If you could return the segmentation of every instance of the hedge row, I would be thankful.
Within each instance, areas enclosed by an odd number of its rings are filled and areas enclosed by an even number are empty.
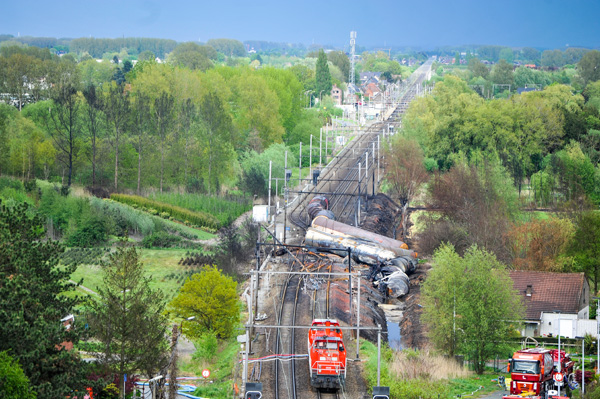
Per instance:
[[[134,195],[118,194],[111,194],[111,199],[131,206],[156,210],[159,214],[168,213],[171,218],[194,225],[204,227],[208,227],[214,229],[218,229],[220,226],[219,220],[212,215],[202,212],[196,212],[180,207]]]

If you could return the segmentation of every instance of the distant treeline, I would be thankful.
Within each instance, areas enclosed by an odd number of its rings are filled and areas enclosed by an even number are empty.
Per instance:
[[[15,37],[12,35],[4,34],[0,34],[0,42],[4,42],[8,41],[23,44],[30,46],[34,46],[44,48],[68,49],[69,43],[72,40],[69,38],[60,38],[60,39],[49,37],[41,37],[23,36]]]
[[[150,51],[159,58],[165,58],[166,54],[172,52],[177,45],[176,40],[167,39],[145,38],[119,38],[115,39],[95,38],[79,38],[73,39],[70,43],[70,52],[80,54],[86,52],[95,58],[102,58],[104,53],[120,52],[122,49],[126,49],[128,54],[133,55],[137,55],[144,51]]]
[[[518,61],[522,63],[530,63],[549,68],[559,68],[564,66],[577,64],[585,54],[591,50],[587,48],[571,47],[565,49],[564,51],[559,49],[551,49],[541,50],[537,48],[529,47],[511,47],[496,45],[470,45],[468,46],[446,46],[437,48],[433,51],[427,51],[427,55],[454,56],[465,53],[467,62],[469,58],[474,56],[481,60],[485,60],[490,62],[495,63],[503,59],[508,62]]]

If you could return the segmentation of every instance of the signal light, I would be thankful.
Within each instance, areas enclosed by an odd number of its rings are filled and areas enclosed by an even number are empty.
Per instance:
[[[246,390],[244,398],[247,399],[261,399],[262,397],[262,383],[253,383],[247,382],[246,385]]]
[[[317,170],[313,170],[313,175],[312,177],[313,181],[313,185],[317,186],[319,175],[320,177],[320,170],[316,169]]]
[[[390,392],[390,388],[389,387],[381,386],[375,386],[377,387],[373,387],[373,399],[389,399]]]

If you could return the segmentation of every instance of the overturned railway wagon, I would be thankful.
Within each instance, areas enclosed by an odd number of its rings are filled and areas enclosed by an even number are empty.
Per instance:
[[[399,297],[408,293],[409,286],[407,274],[411,273],[416,269],[418,261],[416,252],[409,249],[406,243],[333,220],[335,215],[327,208],[329,203],[324,196],[315,196],[308,205],[307,210],[312,219],[311,226],[306,230],[305,245],[324,250],[342,256],[346,256],[350,248],[353,259],[357,262],[370,265],[374,270],[373,275],[380,288],[392,297]]]

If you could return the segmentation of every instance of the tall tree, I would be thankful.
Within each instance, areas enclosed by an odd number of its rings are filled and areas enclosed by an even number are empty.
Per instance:
[[[79,78],[76,66],[66,62],[60,62],[56,69],[55,84],[51,91],[51,96],[53,101],[53,105],[49,111],[49,124],[48,129],[53,138],[55,144],[59,150],[61,162],[68,168],[68,186],[72,184],[73,164],[76,157],[77,157],[80,144],[79,140],[82,132],[81,127],[80,115],[81,101],[78,94],[79,84]]]
[[[188,98],[181,102],[178,117],[178,122],[179,134],[184,140],[184,155],[185,159],[184,168],[184,185],[188,183],[189,157],[189,151],[191,143],[191,129],[192,123],[196,120],[197,112],[196,106],[191,98]]]
[[[230,277],[223,274],[214,266],[205,266],[201,272],[193,275],[184,284],[177,295],[170,304],[171,312],[181,318],[195,316],[195,323],[184,323],[182,332],[191,337],[198,337],[204,332],[212,332],[222,338],[228,338],[233,334],[235,325],[239,320],[239,302],[236,292],[237,283]]]
[[[132,132],[135,137],[134,147],[136,148],[138,155],[137,191],[137,195],[141,195],[142,157],[143,157],[144,147],[147,140],[150,127],[149,123],[151,114],[150,107],[150,101],[146,94],[140,91],[130,98],[133,103],[131,106],[131,115],[133,120],[132,125]]]
[[[29,380],[23,371],[18,362],[11,357],[6,351],[0,352],[0,393],[1,391],[4,399],[36,399],[36,394],[32,390],[30,386]]]
[[[348,55],[342,51],[332,51],[327,54],[327,58],[333,65],[337,66],[340,70],[344,78],[343,81],[347,82],[349,78],[350,62]]]
[[[404,136],[400,135],[395,135],[390,147],[384,150],[386,165],[386,179],[391,186],[395,195],[399,198],[401,205],[408,204],[418,192],[420,186],[428,180],[428,175],[424,165],[424,158],[422,149],[416,141],[408,139]]]
[[[499,84],[503,84],[510,85],[514,84],[513,66],[503,59],[501,59],[498,63],[493,66],[491,73],[491,79],[494,83]]]
[[[320,99],[323,92],[325,95],[329,95],[331,93],[332,85],[331,76],[327,60],[327,57],[322,49],[320,49],[317,59],[316,66],[316,94]]]
[[[85,368],[78,355],[66,349],[64,343],[70,342],[76,345],[83,330],[76,324],[67,329],[60,320],[73,312],[76,305],[80,303],[79,297],[63,294],[74,291],[77,285],[70,282],[70,276],[76,269],[75,265],[59,266],[59,256],[65,249],[57,242],[45,239],[45,221],[24,204],[8,207],[0,202],[0,352],[9,350],[12,357],[19,361],[38,398],[63,399],[74,390],[83,388]]]
[[[569,246],[569,254],[574,256],[577,267],[587,275],[594,283],[594,292],[597,293],[600,285],[600,214],[596,211],[588,211],[579,215],[576,221],[576,228],[574,237]]]
[[[166,339],[168,321],[164,313],[166,303],[162,291],[150,288],[151,278],[145,276],[143,266],[140,262],[135,247],[119,246],[117,251],[109,256],[109,262],[104,268],[103,286],[98,288],[99,300],[90,302],[89,306],[90,312],[88,317],[91,333],[100,341],[102,349],[96,354],[100,363],[112,372],[120,374],[121,378],[119,386],[123,387],[123,376],[140,370],[149,377],[165,367],[168,362],[168,343]]]
[[[492,254],[474,246],[468,249],[462,257],[456,253],[451,245],[444,245],[434,253],[433,266],[423,286],[422,296],[424,308],[423,319],[429,327],[429,335],[435,346],[451,355],[462,353],[470,355],[477,373],[482,374],[485,368],[486,361],[495,355],[501,353],[503,342],[509,333],[517,329],[518,321],[523,319],[524,312],[523,305],[514,289],[506,268],[502,263],[498,262]]]
[[[203,97],[199,110],[201,118],[203,122],[204,131],[200,138],[201,146],[205,151],[203,159],[207,170],[207,179],[206,179],[209,195],[213,187],[218,191],[220,188],[218,182],[225,172],[230,170],[231,164],[235,155],[232,145],[229,140],[233,126],[230,116],[225,111],[222,102],[216,93],[210,92]]]
[[[92,186],[96,186],[96,172],[97,140],[101,130],[102,124],[102,115],[103,101],[101,93],[97,93],[96,86],[90,85],[83,90],[83,95],[86,100],[85,115],[85,120],[87,127],[87,131],[90,139],[91,151],[92,173]]]
[[[187,42],[179,45],[169,56],[169,61],[176,65],[194,70],[197,69],[205,71],[213,66],[211,59],[217,59],[217,54],[214,48],[210,46],[202,46],[192,42]]]
[[[436,176],[429,185],[427,204],[434,209],[441,209],[440,215],[425,218],[426,228],[420,238],[420,249],[426,253],[433,253],[444,241],[454,245],[460,255],[474,244],[481,248],[494,253],[501,260],[511,260],[503,238],[517,214],[517,193],[505,171],[498,161],[473,159],[470,166],[462,161],[446,173]]]
[[[174,97],[169,93],[163,91],[154,101],[153,119],[155,130],[160,141],[160,152],[161,156],[160,175],[160,192],[163,192],[164,169],[166,148],[169,134],[171,133],[172,125],[174,121]]]
[[[515,225],[509,232],[507,236],[509,244],[513,257],[513,264],[515,268],[523,270],[552,271],[560,272],[560,268],[559,257],[565,253],[567,248],[570,243],[574,233],[574,227],[572,222],[568,219],[560,219],[556,217],[551,217],[545,220],[535,219],[519,225]]]
[[[469,61],[468,65],[468,69],[472,72],[474,77],[480,77],[487,78],[488,74],[489,74],[489,70],[486,65],[481,62],[478,58],[471,58]]]
[[[246,50],[244,44],[238,40],[232,39],[220,38],[222,39],[210,39],[207,43],[207,45],[213,47],[217,51],[229,57],[235,56],[240,57],[246,56]]]
[[[109,140],[115,152],[114,187],[116,191],[118,188],[119,158],[120,154],[119,152],[122,136],[126,128],[129,116],[129,104],[128,95],[123,84],[118,84],[114,81],[105,85],[104,110],[107,121],[113,132]]]
[[[583,79],[586,84],[592,82],[600,80],[600,51],[596,50],[593,50],[586,53],[581,59],[578,64],[579,74]]]

